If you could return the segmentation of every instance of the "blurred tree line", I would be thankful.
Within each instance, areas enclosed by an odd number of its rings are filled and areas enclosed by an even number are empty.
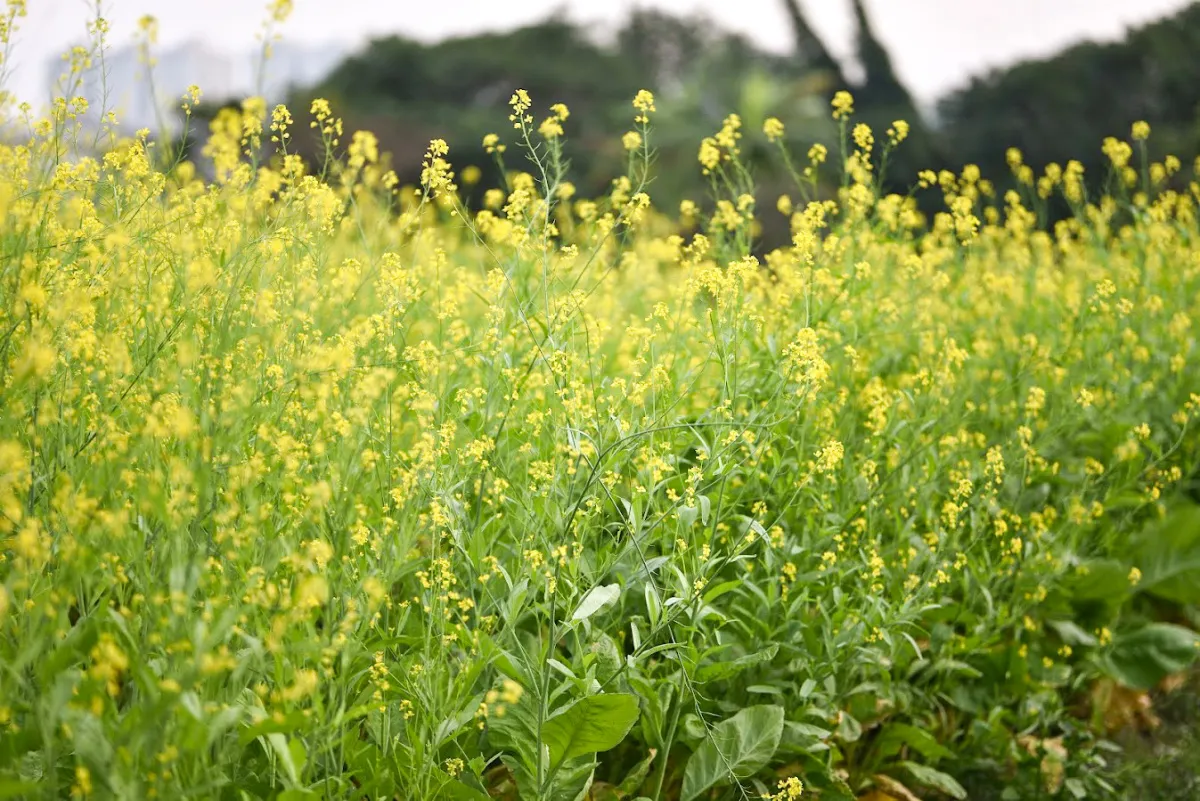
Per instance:
[[[762,122],[771,115],[780,118],[800,155],[817,140],[833,147],[838,136],[827,105],[834,92],[848,86],[857,95],[860,117],[882,131],[896,119],[909,120],[913,131],[895,168],[913,176],[934,158],[934,141],[878,39],[861,0],[855,0],[861,81],[851,82],[810,25],[799,0],[783,0],[794,35],[794,51],[783,55],[768,53],[743,36],[723,30],[704,16],[683,17],[648,9],[635,10],[606,44],[560,15],[507,33],[489,33],[426,44],[400,36],[382,37],[342,63],[321,85],[305,89],[296,99],[324,95],[346,118],[348,126],[372,129],[404,179],[414,180],[422,152],[432,135],[447,139],[457,169],[472,163],[488,173],[492,164],[479,145],[489,131],[511,140],[514,131],[506,130],[507,102],[515,86],[526,88],[542,110],[559,101],[571,108],[566,147],[574,180],[583,194],[603,192],[625,162],[620,135],[632,127],[631,99],[640,88],[652,88],[658,99],[653,141],[658,161],[651,195],[667,206],[687,197],[702,199],[706,189],[695,157],[700,139],[719,129],[726,114],[738,113],[744,125],[743,154],[755,170],[765,193],[789,189],[761,133]]]
[[[856,119],[871,124],[879,140],[893,120],[910,122],[911,135],[889,162],[887,189],[907,193],[923,168],[958,170],[971,162],[1003,188],[1009,177],[1006,148],[1019,147],[1034,168],[1078,158],[1097,178],[1105,171],[1099,143],[1106,136],[1128,137],[1131,122],[1147,118],[1154,126],[1153,148],[1182,155],[1200,152],[1200,17],[1200,2],[1162,21],[1134,30],[1121,43],[1082,43],[1048,59],[1029,61],[979,77],[939,101],[935,119],[925,119],[897,73],[862,0],[851,0],[856,28],[854,81],[810,25],[800,0],[781,0],[791,25],[795,47],[786,55],[772,54],[701,16],[682,17],[647,9],[636,10],[605,44],[561,15],[510,32],[482,34],[427,44],[396,35],[379,38],[341,64],[321,85],[297,90],[290,107],[305,112],[312,96],[327,97],[350,128],[374,131],[403,181],[416,182],[423,153],[431,137],[447,140],[456,169],[477,165],[485,177],[476,191],[501,180],[479,143],[491,131],[510,141],[515,133],[507,125],[507,102],[514,88],[526,87],[540,110],[561,101],[570,107],[566,148],[573,180],[584,195],[603,192],[625,164],[620,135],[631,127],[631,99],[639,88],[651,88],[659,99],[653,135],[658,162],[651,194],[664,207],[687,197],[702,200],[707,190],[695,157],[700,139],[716,131],[727,113],[738,112],[744,124],[743,152],[761,184],[760,203],[769,203],[790,185],[759,131],[769,115],[783,119],[792,151],[800,157],[814,141],[835,147],[837,136],[827,103],[837,89],[849,88],[856,97]],[[922,200],[936,206],[940,199],[930,192]]]
[[[1008,147],[1021,148],[1028,163],[1038,169],[1051,162],[1063,163],[1077,158],[1093,175],[1104,172],[1106,163],[1099,146],[1106,135],[1128,140],[1132,122],[1145,119],[1153,125],[1152,153],[1159,156],[1168,152],[1184,158],[1200,153],[1200,25],[1200,3],[1195,3],[1174,15],[1130,32],[1123,41],[1112,43],[1082,43],[1048,59],[1024,62],[979,78],[939,101],[939,137],[950,146],[946,152],[958,163],[977,163],[986,175],[1001,178],[1007,174],[1005,152]]]

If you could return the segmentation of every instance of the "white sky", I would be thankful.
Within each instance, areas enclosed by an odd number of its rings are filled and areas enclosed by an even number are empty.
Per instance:
[[[969,75],[1025,57],[1047,54],[1082,38],[1107,39],[1120,37],[1127,26],[1148,21],[1188,5],[1185,0],[867,0],[872,16],[902,78],[923,102],[963,83]],[[612,24],[637,5],[679,12],[702,10],[725,27],[747,33],[771,50],[788,50],[792,36],[781,0],[295,0],[295,13],[282,29],[285,39],[308,42],[334,41],[356,43],[395,32],[430,41],[451,35],[513,27],[540,19],[563,7],[574,20]],[[160,21],[160,47],[198,37],[215,48],[234,52],[252,47],[268,0],[103,0],[114,46],[128,43],[142,14],[154,14]],[[96,0],[28,0],[28,13],[13,49],[8,86],[23,98],[42,99],[46,90],[45,63],[83,37],[85,21]],[[849,0],[802,0],[811,22],[837,56],[852,51]]]

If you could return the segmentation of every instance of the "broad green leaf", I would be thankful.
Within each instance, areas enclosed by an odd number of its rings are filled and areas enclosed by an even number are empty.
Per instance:
[[[1154,622],[1131,633],[1119,635],[1115,640],[1105,662],[1109,674],[1123,685],[1134,689],[1149,690],[1166,676],[1181,672],[1190,666],[1200,654],[1200,639],[1195,632],[1177,625]]]
[[[551,768],[555,769],[567,760],[597,752],[603,752],[615,747],[623,740],[638,718],[640,709],[636,698],[628,694],[602,694],[583,698],[547,719],[542,725],[542,742],[549,750]]]
[[[1200,604],[1200,506],[1188,505],[1174,511],[1159,523],[1148,528],[1139,539],[1135,547],[1135,562],[1143,575],[1135,590],[1182,604]]]
[[[682,788],[682,801],[691,801],[715,785],[749,777],[765,766],[774,755],[780,741],[784,724],[784,709],[774,705],[762,705],[742,709],[732,717],[717,724],[689,759],[685,770]]]
[[[519,758],[524,766],[530,769],[536,767],[537,739],[537,718],[528,701],[524,699],[519,703],[508,707],[502,715],[489,715],[487,722],[487,732],[490,745]]]
[[[605,606],[615,602],[619,599],[621,590],[619,584],[609,584],[594,587],[584,596],[578,607],[572,615],[572,621],[579,621],[587,619]]]
[[[966,791],[959,782],[949,775],[930,767],[909,761],[900,763],[909,774],[921,785],[932,788],[956,799],[967,799]]]
[[[1113,560],[1095,560],[1082,563],[1079,567],[1065,582],[1065,586],[1073,601],[1112,601],[1119,602],[1130,594],[1131,586],[1128,579],[1129,566]]]

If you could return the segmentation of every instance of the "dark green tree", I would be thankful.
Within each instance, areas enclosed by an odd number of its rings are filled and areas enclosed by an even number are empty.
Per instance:
[[[1107,169],[1100,147],[1104,136],[1129,137],[1132,121],[1147,119],[1155,129],[1150,144],[1152,153],[1185,155],[1200,149],[1200,62],[1194,56],[1200,49],[1200,4],[1194,4],[1173,16],[1134,30],[1121,42],[1080,44],[1048,59],[1032,60],[977,78],[939,102],[939,114],[947,142],[952,142],[955,161],[979,163],[985,174],[1001,180],[1009,174],[1004,155],[1008,147],[1020,147],[1027,162],[1039,170],[1050,162],[1064,163],[1069,159],[1079,159],[1097,181]]]
[[[852,0],[856,24],[856,40],[857,58],[864,72],[864,80],[856,89],[855,94],[860,106],[874,108],[889,108],[905,114],[914,122],[916,117],[916,108],[910,93],[897,76],[889,53],[876,34],[863,0]]]
[[[799,0],[783,0],[792,27],[795,44],[795,53],[803,68],[824,74],[828,79],[829,95],[848,85],[841,65],[832,56],[823,41],[810,25]]]

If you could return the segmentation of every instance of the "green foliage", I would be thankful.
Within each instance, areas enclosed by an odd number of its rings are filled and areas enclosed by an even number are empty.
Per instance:
[[[1145,690],[1151,689],[1167,676],[1183,672],[1193,664],[1200,655],[1200,638],[1194,631],[1180,626],[1164,623],[1151,623],[1126,633],[1118,634],[1105,661],[1106,668],[1113,677],[1128,687]]]
[[[1176,510],[1159,524],[1147,528],[1134,544],[1134,559],[1142,573],[1142,579],[1138,586],[1139,590],[1159,598],[1181,604],[1200,604],[1200,506],[1186,505]]]
[[[771,705],[745,707],[731,717],[716,724],[688,760],[681,791],[681,801],[693,801],[711,787],[750,777],[769,763],[778,747],[783,730],[785,715],[783,707]]]

